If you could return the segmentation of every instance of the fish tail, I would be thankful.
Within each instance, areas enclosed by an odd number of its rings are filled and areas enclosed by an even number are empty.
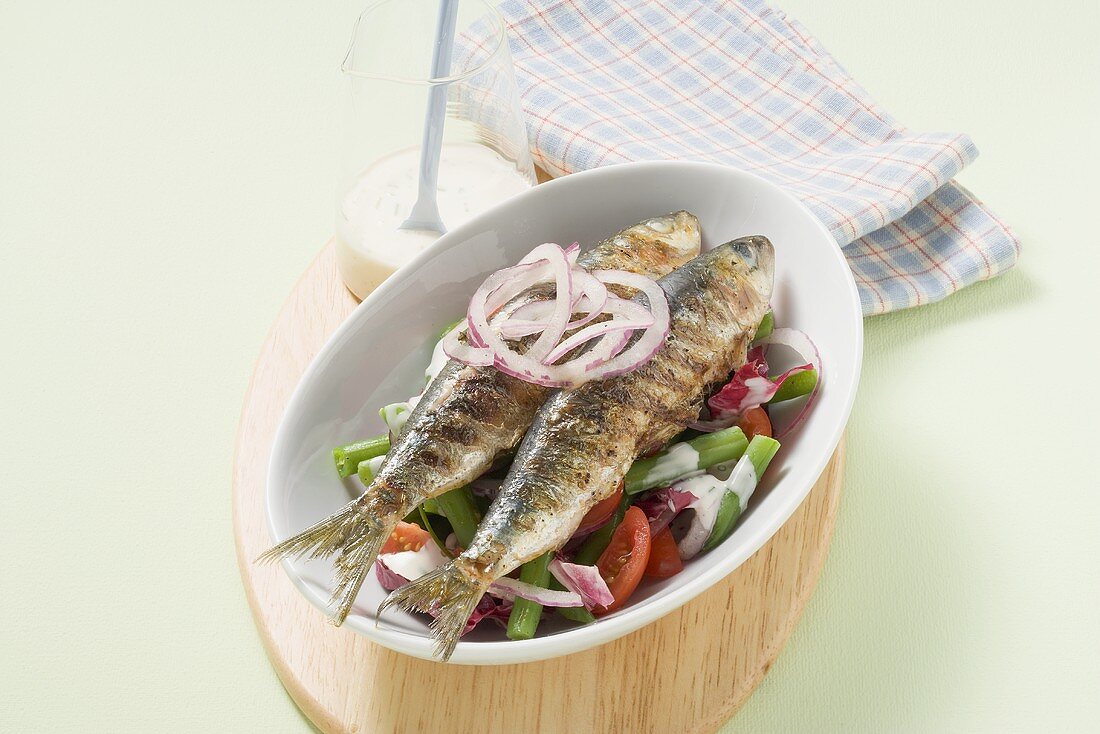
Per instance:
[[[444,662],[448,660],[453,652],[470,616],[486,590],[486,585],[475,579],[471,578],[452,562],[442,566],[392,592],[378,608],[379,615],[389,607],[394,605],[406,611],[417,611],[436,615],[430,627],[437,642],[436,652]]]
[[[261,555],[257,562],[268,563],[292,557],[324,558],[336,555],[334,589],[330,602],[330,619],[334,625],[341,625],[348,614],[368,571],[396,524],[396,520],[388,514],[379,514],[366,502],[357,499],[330,516],[316,523],[300,533],[281,542]]]

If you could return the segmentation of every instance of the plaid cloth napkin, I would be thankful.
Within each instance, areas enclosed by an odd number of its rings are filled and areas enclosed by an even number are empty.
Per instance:
[[[977,149],[965,134],[911,132],[883,111],[803,27],[760,0],[505,0],[502,4],[535,161],[554,176],[623,161],[670,159],[713,161],[753,172],[795,193],[828,227],[850,262],[866,314],[877,314],[939,300],[967,285],[1001,274],[1015,263],[1020,247],[1006,226],[975,197],[951,179],[977,156]]]

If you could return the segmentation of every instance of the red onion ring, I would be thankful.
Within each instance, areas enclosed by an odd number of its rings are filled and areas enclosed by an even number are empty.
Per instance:
[[[788,327],[774,328],[771,334],[756,343],[762,345],[768,345],[775,344],[785,346],[793,350],[817,371],[817,380],[812,391],[800,410],[792,420],[784,427],[775,433],[775,439],[781,438],[793,430],[804,421],[817,397],[823,380],[823,366],[819,350],[811,338],[803,331]]]
[[[583,607],[584,603],[580,595],[571,591],[563,591],[548,589],[507,577],[503,577],[493,582],[488,588],[488,593],[499,598],[511,601],[518,597],[532,601],[548,607]]]
[[[607,584],[595,566],[571,563],[563,561],[559,558],[554,558],[549,565],[550,573],[568,590],[579,595],[587,608],[609,605],[615,600]]]
[[[669,329],[670,315],[664,293],[652,279],[636,274],[609,270],[590,273],[576,266],[578,245],[563,249],[549,243],[536,247],[516,265],[491,274],[475,292],[468,307],[466,324],[452,331],[444,340],[443,349],[450,358],[477,367],[492,365],[506,374],[547,387],[573,387],[589,380],[605,378],[633,370],[648,361],[662,345]],[[520,303],[510,310],[505,306],[532,286],[552,282],[555,288],[554,299]],[[643,293],[650,306],[608,293],[608,283],[625,286]],[[518,353],[507,340],[540,334],[525,353]],[[592,347],[577,357],[560,364],[554,363],[591,341]],[[600,316],[611,317],[592,324]]]

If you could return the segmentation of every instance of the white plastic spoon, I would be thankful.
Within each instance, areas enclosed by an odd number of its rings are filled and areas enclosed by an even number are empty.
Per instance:
[[[438,209],[437,198],[438,178],[446,102],[447,84],[434,83],[429,91],[429,99],[425,119],[419,169],[418,196],[407,219],[400,225],[400,229],[430,231],[443,234],[446,230]],[[432,57],[431,79],[439,79],[448,76],[451,62],[459,0],[440,0],[440,4],[436,30],[436,42]]]

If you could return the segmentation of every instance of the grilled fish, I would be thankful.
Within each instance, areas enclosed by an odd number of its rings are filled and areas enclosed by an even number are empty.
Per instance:
[[[633,372],[554,393],[543,405],[521,444],[505,482],[469,547],[451,562],[390,594],[378,611],[391,605],[424,612],[433,610],[438,655],[447,660],[452,652],[471,612],[490,584],[525,562],[565,544],[593,504],[611,495],[637,457],[662,446],[696,418],[710,389],[746,360],[747,348],[767,308],[772,288],[774,256],[770,241],[760,236],[740,239],[715,248],[658,281],[668,298],[672,324],[665,344],[651,360]]]
[[[400,520],[424,500],[462,486],[484,473],[498,457],[513,450],[523,437],[540,407],[553,391],[506,375],[491,367],[473,367],[451,360],[428,386],[367,490],[339,511],[263,553],[261,562],[296,556],[315,558],[335,556],[335,585],[330,605],[333,624],[342,624],[380,548]],[[699,226],[695,215],[683,211],[637,223],[579,256],[578,265],[587,269],[618,269],[660,278],[696,256],[700,248]],[[511,309],[532,298],[547,298],[552,289],[521,294],[505,308]]]

